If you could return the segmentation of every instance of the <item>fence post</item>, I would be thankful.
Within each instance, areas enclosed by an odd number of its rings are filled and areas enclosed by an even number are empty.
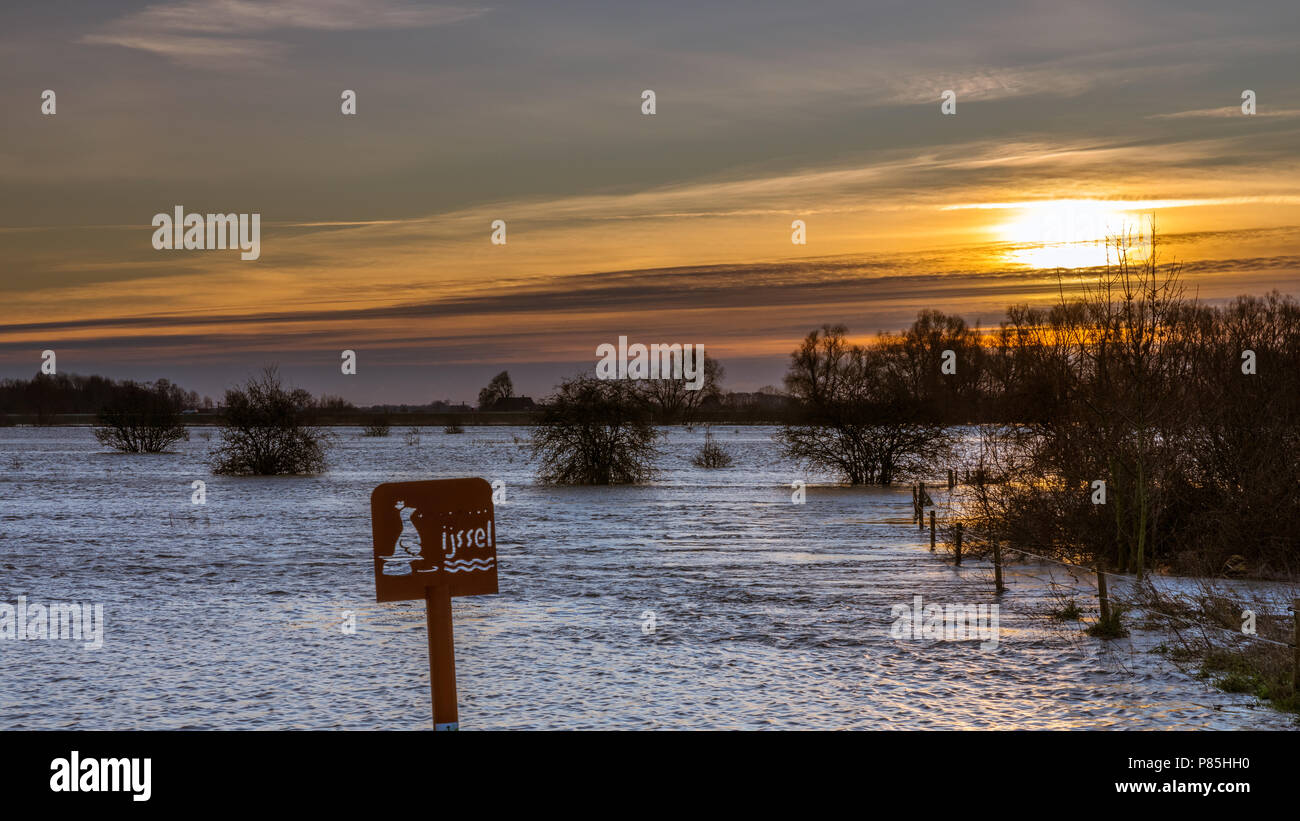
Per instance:
[[[995,536],[992,541],[993,554],[995,569],[995,588],[996,594],[1000,595],[1004,592],[1003,575],[1000,544]]]
[[[963,527],[961,523],[955,524],[955,541],[954,545],[955,551],[955,565],[960,567],[962,556],[962,541]]]
[[[935,519],[935,511],[931,510],[929,514],[930,532],[930,550],[932,553],[935,549],[935,536],[936,532]]]
[[[917,497],[916,485],[914,482],[911,487],[913,500],[912,499],[913,515],[913,520],[915,520],[918,514]]]
[[[1100,605],[1101,622],[1106,625],[1110,624],[1111,612],[1105,574],[1101,568],[1100,562],[1097,563],[1097,571],[1098,594]]]
[[[1296,691],[1300,692],[1300,598],[1296,598],[1293,601],[1294,620],[1293,645],[1293,686]]]
[[[919,483],[918,502],[918,514],[917,518],[918,524],[918,529],[924,530],[925,524],[925,513],[924,509],[925,493],[925,483]]]

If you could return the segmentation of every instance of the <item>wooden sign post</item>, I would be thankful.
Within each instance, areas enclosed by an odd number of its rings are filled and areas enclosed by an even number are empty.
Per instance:
[[[434,730],[458,730],[451,597],[498,593],[494,511],[491,485],[482,478],[469,478],[380,484],[371,494],[372,525],[377,602],[424,599],[426,603]]]

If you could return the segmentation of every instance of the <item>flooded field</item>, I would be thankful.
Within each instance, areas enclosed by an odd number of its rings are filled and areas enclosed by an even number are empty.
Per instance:
[[[170,455],[132,456],[104,452],[87,428],[0,428],[0,602],[103,604],[105,627],[101,649],[68,640],[0,641],[0,728],[426,729],[431,725],[423,603],[374,604],[368,493],[381,482],[468,476],[505,481],[506,501],[497,507],[500,594],[454,601],[461,729],[784,728],[1192,729],[1288,728],[1292,721],[1242,696],[1219,693],[1144,651],[1160,639],[1140,634],[1108,647],[1036,617],[1050,602],[1042,568],[1010,573],[995,650],[979,642],[893,638],[894,605],[994,603],[989,568],[978,561],[955,569],[929,552],[910,519],[910,490],[845,488],[783,462],[767,428],[716,428],[736,466],[712,472],[690,466],[704,433],[670,430],[658,482],[642,487],[554,488],[535,485],[521,428],[470,428],[460,436],[426,428],[415,445],[396,427],[389,438],[362,438],[358,429],[340,429],[327,474],[309,478],[234,479],[210,474],[202,428]],[[791,480],[808,481],[806,505],[791,504]],[[191,503],[194,480],[206,481],[206,505]],[[342,629],[349,612],[357,619],[354,633]]]

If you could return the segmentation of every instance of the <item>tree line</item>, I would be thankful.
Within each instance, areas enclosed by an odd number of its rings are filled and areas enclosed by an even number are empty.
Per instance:
[[[94,414],[113,404],[123,401],[125,394],[133,394],[141,387],[156,394],[166,402],[181,410],[212,409],[214,404],[210,397],[201,397],[196,391],[188,391],[166,379],[143,383],[128,380],[120,381],[96,375],[58,374],[37,373],[30,379],[0,379],[0,413],[34,416],[40,423],[58,414]]]

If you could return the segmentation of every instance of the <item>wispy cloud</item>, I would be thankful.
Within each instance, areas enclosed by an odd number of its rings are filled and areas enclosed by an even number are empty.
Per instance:
[[[80,38],[83,43],[119,46],[153,53],[179,64],[202,68],[256,67],[275,60],[287,46],[278,40],[243,36],[298,29],[333,31],[420,28],[456,23],[482,15],[486,10],[466,7],[414,5],[393,0],[274,0],[262,3],[245,0],[185,0],[155,5],[112,21],[103,28]]]
[[[968,210],[1016,210],[1059,207],[1063,204],[1104,205],[1123,210],[1141,211],[1176,208],[1261,204],[1300,205],[1300,195],[1277,195],[1273,196],[1252,196],[1169,199],[1140,199],[1136,200],[1116,199],[1051,199],[999,202],[963,203],[947,205],[940,209],[945,211]]]
[[[362,301],[295,304],[292,308],[252,310],[208,307],[207,311],[141,311],[131,306],[99,317],[35,319],[7,325],[0,333],[0,352],[27,352],[47,338],[58,337],[68,349],[140,349],[158,361],[184,360],[194,354],[189,345],[212,352],[309,353],[333,349],[339,337],[365,339],[367,345],[459,362],[562,361],[585,355],[592,343],[628,328],[652,328],[663,334],[686,337],[706,329],[712,348],[734,354],[769,350],[783,354],[807,329],[827,320],[851,320],[860,334],[903,327],[920,307],[940,307],[994,320],[1008,302],[1056,300],[1060,284],[1054,270],[1017,267],[1000,262],[1001,243],[903,255],[857,255],[755,263],[605,271],[570,275],[514,287],[483,283],[473,292],[431,295],[427,290],[400,294],[400,301],[377,304]],[[1183,273],[1209,297],[1229,296],[1258,282],[1263,290],[1289,280],[1300,263],[1300,256],[1290,254],[1187,260]],[[1197,244],[1262,247],[1277,243],[1294,249],[1295,229],[1276,229],[1270,232],[1228,231],[1165,237],[1180,259]]]
[[[1207,108],[1160,114],[1149,115],[1147,119],[1188,119],[1211,118],[1229,118],[1245,116],[1239,106],[1230,106]],[[1254,116],[1273,117],[1294,117],[1300,115],[1300,109],[1294,108],[1272,109],[1260,107]]]

